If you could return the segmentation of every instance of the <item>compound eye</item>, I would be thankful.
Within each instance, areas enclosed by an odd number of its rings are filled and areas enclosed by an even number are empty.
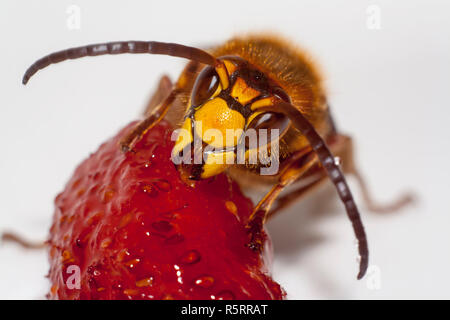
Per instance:
[[[203,69],[197,78],[193,88],[192,95],[192,103],[194,106],[198,106],[202,104],[208,100],[216,91],[218,87],[220,82],[219,77],[214,68],[208,65],[204,70]]]
[[[290,123],[289,118],[283,114],[271,112],[267,112],[259,115],[254,118],[246,129],[254,129],[258,135],[259,129],[268,129],[267,135],[268,141],[270,143],[272,135],[270,131],[272,129],[278,129],[280,138],[284,134],[288,127]]]

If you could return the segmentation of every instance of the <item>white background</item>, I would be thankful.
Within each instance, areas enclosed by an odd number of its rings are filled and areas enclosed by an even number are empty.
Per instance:
[[[78,163],[121,127],[138,116],[161,74],[168,73],[175,78],[185,63],[182,59],[158,56],[121,56],[84,59],[53,66],[41,72],[25,87],[21,85],[22,74],[33,61],[50,52],[78,45],[115,40],[156,40],[202,46],[220,43],[230,37],[251,31],[278,32],[309,51],[322,68],[336,122],[341,130],[355,137],[357,162],[367,178],[377,199],[384,202],[407,190],[413,190],[419,197],[418,203],[395,214],[379,215],[362,210],[371,248],[371,262],[379,272],[369,275],[376,288],[365,280],[355,281],[357,269],[353,232],[333,189],[327,186],[307,200],[289,209],[269,223],[275,249],[274,277],[287,290],[289,299],[420,298],[449,298],[450,274],[449,148],[450,70],[450,7],[446,1],[310,1],[128,1],[127,6],[111,1],[34,1],[2,0],[0,6],[1,57],[0,62],[0,230],[15,230],[33,239],[45,239],[53,212],[53,198],[61,189]],[[42,299],[49,286],[44,276],[48,269],[46,252],[25,251],[14,245],[0,245],[0,298]],[[67,27],[67,9],[73,3],[81,9],[81,28],[73,31]],[[374,4],[380,9],[381,29],[367,28],[367,7]],[[354,181],[350,179],[356,198],[360,198]]]

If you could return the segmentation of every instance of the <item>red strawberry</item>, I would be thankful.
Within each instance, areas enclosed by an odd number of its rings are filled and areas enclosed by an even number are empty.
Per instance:
[[[48,297],[56,299],[281,299],[285,296],[279,285],[268,276],[267,253],[261,255],[246,247],[249,238],[243,223],[252,211],[252,203],[242,195],[237,185],[229,181],[224,174],[213,179],[197,182],[193,188],[180,181],[179,174],[170,159],[170,154],[173,144],[170,139],[171,127],[164,121],[146,134],[137,144],[134,151],[124,154],[119,150],[118,141],[134,124],[129,125],[114,138],[105,143],[78,167],[65,189],[55,200],[56,209],[49,239],[51,268],[49,274],[52,286]],[[76,290],[76,268],[80,271],[80,288]]]

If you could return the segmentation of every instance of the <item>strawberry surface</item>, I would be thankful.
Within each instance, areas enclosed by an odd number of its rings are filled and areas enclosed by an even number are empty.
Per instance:
[[[268,238],[262,254],[248,248],[249,236],[245,228],[245,222],[253,208],[251,201],[242,195],[238,186],[223,174],[211,179],[196,182],[192,187],[181,180],[178,172],[169,157],[174,143],[170,139],[172,130],[168,123],[163,121],[144,135],[131,152],[124,154],[119,149],[119,139],[133,127],[133,123],[125,128],[115,137],[105,143],[78,167],[63,191],[55,198],[55,211],[49,238],[50,279],[51,287],[48,297],[52,299],[283,299],[284,291],[269,276],[270,244]],[[79,268],[79,288],[76,287],[76,268]]]

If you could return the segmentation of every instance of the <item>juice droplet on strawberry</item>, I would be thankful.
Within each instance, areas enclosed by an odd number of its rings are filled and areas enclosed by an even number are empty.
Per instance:
[[[204,275],[206,276],[202,276],[194,280],[195,285],[199,287],[206,288],[207,288],[211,287],[214,283],[214,279],[212,276]]]

